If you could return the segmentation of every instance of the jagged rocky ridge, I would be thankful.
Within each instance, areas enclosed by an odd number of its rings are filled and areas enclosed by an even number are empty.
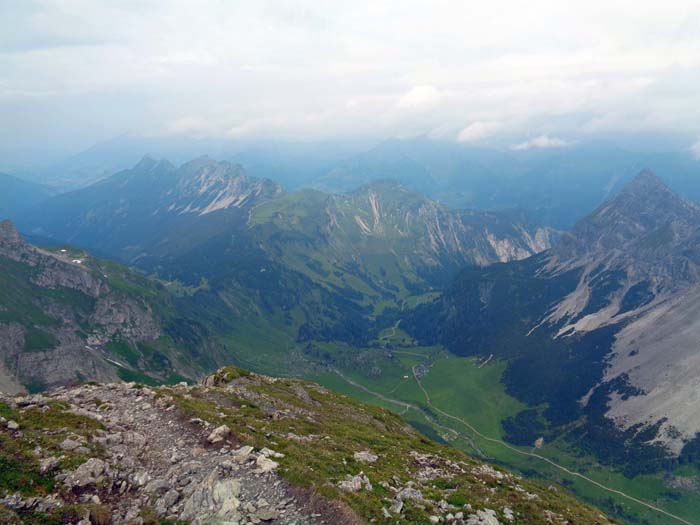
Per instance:
[[[612,523],[598,511],[576,501],[560,488],[542,486],[474,460],[457,451],[426,440],[389,411],[359,403],[308,382],[255,375],[229,366],[195,386],[179,385],[152,389],[132,382],[63,388],[41,395],[0,398],[0,520],[6,524],[71,523],[80,525],[186,523],[201,525],[246,523],[349,524],[373,522],[450,523],[475,525],[575,523],[606,524]]]
[[[332,195],[311,191],[305,191],[262,204],[250,213],[252,229],[270,255],[280,251],[299,268],[323,282],[346,285],[343,274],[360,276],[372,290],[399,296],[398,288],[425,289],[426,285],[442,284],[460,268],[466,265],[484,266],[492,263],[522,259],[549,248],[553,233],[550,229],[538,226],[523,213],[513,212],[490,213],[465,210],[451,210],[394,182],[375,182],[349,193]]]
[[[331,195],[313,191],[286,193],[272,181],[248,177],[240,166],[201,157],[178,168],[167,162],[145,158],[138,165],[82,190],[55,197],[43,205],[40,213],[28,213],[20,225],[25,231],[75,244],[147,269],[191,281],[217,274],[220,265],[246,265],[247,252],[261,251],[259,266],[276,263],[293,269],[331,288],[358,287],[357,280],[364,281],[369,289],[360,291],[364,294],[388,293],[404,284],[396,272],[404,272],[404,280],[424,287],[468,264],[486,264],[524,258],[549,247],[552,233],[519,213],[495,213],[449,210],[421,195],[407,190],[397,183],[374,183],[349,194]],[[217,262],[199,259],[215,257]]]

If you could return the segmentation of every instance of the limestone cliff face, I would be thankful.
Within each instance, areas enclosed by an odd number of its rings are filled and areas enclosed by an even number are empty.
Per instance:
[[[5,282],[5,291],[0,298],[0,351],[7,390],[21,390],[21,385],[30,389],[38,389],[85,380],[115,380],[120,371],[144,366],[143,357],[130,352],[141,343],[156,341],[162,334],[161,323],[149,302],[137,294],[115,288],[110,281],[118,282],[123,276],[109,275],[110,269],[101,268],[98,262],[85,253],[67,249],[51,251],[38,248],[25,242],[10,222],[0,223],[0,264]],[[113,348],[121,349],[122,355],[114,354]]]
[[[523,214],[451,210],[394,182],[379,182],[363,187],[352,193],[332,196],[326,212],[334,218],[327,221],[326,229],[328,237],[352,241],[356,248],[372,238],[400,251],[402,244],[410,243],[411,249],[407,257],[417,259],[415,263],[430,266],[443,266],[447,261],[459,265],[487,265],[491,263],[522,259],[547,249],[551,246],[552,230],[536,225]]]
[[[576,269],[581,273],[575,289],[556,304],[546,318],[545,323],[558,326],[554,337],[566,337],[611,328],[617,333],[607,358],[608,365],[597,388],[609,388],[616,384],[626,385],[619,391],[613,388],[608,400],[608,416],[622,429],[659,425],[657,439],[674,454],[680,454],[683,446],[700,432],[700,411],[695,401],[700,380],[700,360],[696,351],[700,317],[698,307],[700,283],[700,258],[698,248],[700,225],[700,208],[676,195],[651,172],[645,170],[614,197],[578,223],[554,248],[545,270],[554,274]],[[595,388],[581,402],[588,403]]]

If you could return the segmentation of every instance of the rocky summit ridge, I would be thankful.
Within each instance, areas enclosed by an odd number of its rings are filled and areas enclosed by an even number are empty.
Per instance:
[[[117,524],[275,524],[448,523],[476,525],[568,523],[609,524],[609,519],[554,487],[545,488],[470,458],[457,451],[425,439],[395,415],[383,409],[362,404],[308,382],[255,375],[230,366],[205,379],[202,384],[151,388],[134,383],[92,384],[61,388],[45,394],[0,398],[0,522],[15,525],[32,523],[94,525]]]

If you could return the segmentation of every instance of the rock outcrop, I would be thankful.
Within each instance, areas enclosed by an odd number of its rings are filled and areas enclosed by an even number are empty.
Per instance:
[[[108,381],[124,376],[145,371],[162,378],[174,372],[194,376],[190,359],[180,359],[181,345],[177,348],[166,338],[167,312],[172,310],[167,293],[154,282],[120,265],[94,258],[83,251],[68,247],[48,250],[34,246],[24,241],[12,223],[4,220],[0,225],[0,285],[3,289],[0,301],[0,391],[20,392],[26,389],[39,390],[87,380]]]

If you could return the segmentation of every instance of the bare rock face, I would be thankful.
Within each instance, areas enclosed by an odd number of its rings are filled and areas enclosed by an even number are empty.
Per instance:
[[[276,462],[261,454],[256,460],[257,472],[262,473],[270,472],[276,469],[280,465]]]
[[[553,250],[546,270],[555,273],[577,268],[582,272],[577,288],[554,307],[544,322],[559,325],[556,337],[584,334],[608,327],[619,327],[608,358],[609,364],[598,386],[625,384],[628,392],[614,392],[610,395],[608,416],[622,429],[660,424],[657,436],[673,455],[680,454],[682,447],[700,431],[698,404],[694,402],[700,379],[700,360],[696,351],[697,336],[700,325],[700,255],[699,246],[700,207],[678,196],[649,171],[643,171],[615,197],[578,223]],[[581,402],[587,402],[594,389]]]
[[[158,518],[203,525],[275,523],[279,524],[320,525],[323,517],[306,508],[296,498],[290,487],[270,468],[260,468],[275,463],[266,456],[276,453],[266,448],[267,455],[248,446],[232,453],[219,437],[231,435],[227,426],[217,427],[209,436],[209,442],[219,446],[206,449],[201,449],[203,427],[184,427],[169,402],[157,399],[153,390],[136,388],[131,384],[122,383],[102,386],[86,386],[63,390],[44,396],[36,396],[25,402],[31,407],[57,400],[71,404],[74,411],[88,417],[99,417],[106,428],[97,432],[91,441],[105,452],[101,457],[91,457],[76,468],[58,475],[66,492],[58,492],[46,498],[22,498],[18,494],[0,498],[0,509],[47,511],[68,504],[66,498],[89,503],[109,501],[109,524],[122,525],[137,523],[144,507],[152,508]],[[55,471],[59,460],[53,456],[39,458],[43,472]],[[74,451],[83,444],[76,439],[67,438],[59,445],[63,451]]]
[[[697,397],[700,384],[700,353],[696,350],[700,329],[700,207],[676,195],[653,174],[645,170],[616,195],[580,221],[549,250],[526,261],[465,272],[439,300],[439,329],[416,316],[414,332],[438,333],[437,339],[455,352],[469,355],[475,351],[509,360],[516,356],[508,373],[520,367],[513,393],[528,401],[562,403],[558,413],[566,415],[555,424],[563,426],[565,418],[584,419],[598,428],[610,424],[611,431],[592,448],[609,451],[607,439],[620,439],[619,457],[612,461],[639,465],[641,460],[631,452],[643,447],[658,449],[648,456],[678,456],[700,431],[700,404]],[[658,469],[659,460],[651,460],[645,468]],[[552,361],[543,366],[542,355],[553,355]],[[583,369],[589,376],[581,382]]]
[[[204,483],[198,488],[184,501],[183,508],[180,518],[195,523],[207,523],[213,520],[220,522],[232,521],[241,518],[238,510],[241,503],[239,499],[241,488],[240,481],[233,479],[220,480],[215,474],[206,479]]]
[[[6,311],[7,321],[0,321],[0,390],[14,392],[23,391],[23,385],[33,389],[49,388],[84,380],[109,381],[117,379],[116,362],[123,368],[128,365],[122,356],[109,356],[108,346],[115,338],[133,346],[141,342],[155,341],[162,335],[160,323],[150,304],[142,296],[112,286],[106,269],[85,253],[63,249],[50,251],[33,246],[24,241],[11,222],[3,221],[0,225],[0,263],[2,270],[15,284],[6,302],[0,301],[0,311]]]
[[[498,519],[495,511],[491,509],[486,509],[484,510],[480,510],[475,513],[468,516],[466,523],[468,525],[501,525]]]
[[[372,485],[370,481],[365,474],[362,472],[354,476],[348,476],[347,480],[340,481],[338,485],[341,490],[348,492],[357,492],[363,489],[371,491],[372,489]]]
[[[64,481],[65,486],[74,491],[81,491],[90,486],[96,488],[97,484],[104,480],[104,475],[108,475],[107,465],[104,461],[97,458],[91,458],[86,462],[81,465],[68,475]]]

